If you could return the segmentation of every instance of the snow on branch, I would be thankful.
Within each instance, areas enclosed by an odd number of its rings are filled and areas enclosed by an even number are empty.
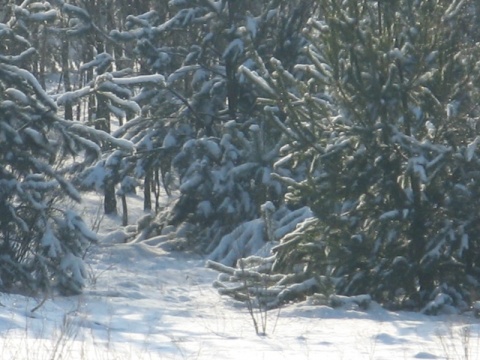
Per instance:
[[[36,54],[36,52],[35,48],[31,47],[17,55],[0,55],[0,61],[3,62],[11,64],[18,63],[23,61],[27,58]]]
[[[466,2],[466,0],[453,0],[450,5],[445,12],[445,14],[442,20],[446,22],[449,21],[456,16],[465,8],[464,6]]]
[[[90,136],[93,138],[103,141],[105,141],[126,151],[130,152],[134,152],[134,144],[130,141],[123,139],[116,138],[109,134],[103,131],[79,124],[66,121],[69,130],[82,134]]]
[[[70,210],[66,211],[65,215],[68,227],[72,230],[78,231],[82,238],[90,242],[96,242],[98,239],[97,234],[88,227],[85,223],[80,216],[78,216],[74,211]]]
[[[297,225],[308,219],[313,218],[313,213],[310,208],[305,206],[305,207],[300,208],[290,212],[279,221],[277,225],[277,229],[275,230],[274,234],[277,239],[280,239],[290,232],[294,231]]]
[[[69,15],[74,16],[78,18],[87,23],[91,23],[91,20],[90,16],[87,11],[77,6],[76,6],[69,4],[63,3],[62,7],[62,11]]]
[[[131,111],[134,113],[141,113],[141,109],[139,105],[136,102],[129,100],[122,99],[110,92],[101,92],[102,96],[103,95],[118,105]]]
[[[43,12],[34,13],[30,13],[28,17],[29,19],[30,20],[38,22],[49,22],[54,21],[57,17],[57,11],[53,9]]]
[[[150,75],[142,75],[124,78],[111,78],[110,81],[118,85],[143,85],[149,83],[156,84],[165,87],[166,85],[164,76],[160,74],[152,74]]]
[[[58,105],[62,106],[66,104],[71,104],[75,102],[79,101],[79,99],[89,94],[93,91],[91,87],[87,86],[80,89],[74,91],[66,92],[58,97],[56,101]]]
[[[171,85],[178,80],[183,78],[184,77],[190,72],[195,71],[201,69],[201,65],[187,65],[189,66],[184,66],[174,72],[170,75],[169,76],[166,83],[167,85]]]
[[[240,225],[231,232],[223,237],[213,252],[209,255],[209,259],[228,266],[231,266],[243,257],[249,257],[261,252],[266,254],[265,248],[270,254],[269,248],[287,233],[294,231],[299,224],[312,217],[312,212],[307,206],[293,211],[288,210],[286,207],[281,207],[277,211],[269,201],[262,207],[263,217]]]
[[[270,86],[267,82],[266,80],[259,76],[256,72],[249,69],[246,66],[242,65],[239,68],[239,72],[243,74],[256,85],[270,96],[274,98],[276,98],[276,93]]]
[[[15,76],[22,78],[29,84],[36,94],[43,102],[45,104],[51,108],[51,109],[56,110],[57,108],[56,104],[53,100],[44,90],[32,73],[28,71],[13,65],[4,64],[0,64],[0,71],[3,70],[8,72]]]
[[[275,308],[289,301],[304,297],[306,293],[314,293],[319,287],[318,279],[311,277],[300,281],[294,276],[282,274],[270,274],[273,262],[273,257],[267,258],[251,257],[240,260],[236,268],[229,267],[213,261],[209,260],[206,265],[210,269],[220,272],[218,278],[213,284],[220,294],[229,296],[239,301],[246,302],[251,302],[251,306],[267,309]]]
[[[260,219],[256,219],[242,224],[231,233],[224,236],[215,250],[210,254],[209,259],[220,262],[226,265],[233,265],[237,260],[245,255],[248,250],[260,249],[265,244],[264,235],[264,222]]]
[[[113,62],[113,57],[109,54],[104,52],[104,53],[99,54],[91,61],[81,65],[80,67],[80,71],[85,71],[90,69],[94,67],[97,67],[97,73],[102,73],[102,71],[98,71],[99,67],[101,69],[106,69],[111,62]]]
[[[10,98],[18,103],[24,105],[28,105],[30,101],[30,100],[27,95],[26,95],[21,91],[17,89],[13,88],[8,88],[5,90],[5,94]]]

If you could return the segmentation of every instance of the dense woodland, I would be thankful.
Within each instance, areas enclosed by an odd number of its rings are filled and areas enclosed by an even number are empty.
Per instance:
[[[1,0],[0,9],[0,290],[71,294],[81,292],[86,274],[84,262],[85,249],[98,238],[68,204],[81,201],[82,191],[97,191],[104,195],[104,214],[121,214],[127,226],[129,193],[142,194],[145,210],[151,214],[129,229],[129,241],[155,244],[166,249],[200,251],[209,255],[209,266],[223,273],[215,285],[221,293],[268,308],[314,296],[327,303],[336,295],[367,295],[388,308],[406,308],[435,313],[446,306],[464,309],[471,306],[480,285],[480,155],[479,151],[480,7],[475,0],[289,0],[156,0],[70,0],[35,1]]]

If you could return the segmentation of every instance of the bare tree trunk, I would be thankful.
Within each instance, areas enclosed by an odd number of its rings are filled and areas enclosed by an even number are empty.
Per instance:
[[[147,171],[144,182],[144,211],[149,211],[152,209],[151,190],[151,171]]]
[[[104,210],[105,214],[117,214],[117,204],[114,184],[111,180],[107,180],[104,185]]]
[[[38,72],[38,78],[41,85],[45,90],[46,86],[46,82],[45,75],[47,59],[48,52],[47,45],[47,35],[48,30],[45,26],[41,26],[37,29],[39,30],[40,42],[41,42],[40,49],[40,57],[38,67],[39,65]]]
[[[121,195],[122,211],[122,226],[127,226],[128,224],[128,208],[127,206],[126,195],[124,194]]]
[[[95,128],[110,133],[110,115],[107,103],[108,100],[103,95],[97,94],[96,98],[97,100],[97,117],[95,121]],[[117,214],[117,206],[115,190],[115,185],[114,180],[106,178],[104,185],[104,208],[105,214]]]
[[[225,65],[227,85],[228,111],[231,119],[236,119],[238,96],[238,86],[239,86],[236,75],[238,66],[237,61],[233,58],[226,58]],[[236,19],[240,17],[245,11],[245,7],[241,6],[238,1],[228,0],[227,4],[228,8],[229,24],[231,27],[236,26]]]
[[[90,123],[94,119],[96,111],[96,100],[95,95],[91,94],[93,95],[89,95],[87,105],[87,121]],[[85,58],[84,59],[85,62],[91,61],[94,57],[94,55],[93,46],[89,45],[87,45],[87,49]],[[88,68],[90,69],[87,69],[84,75],[84,84],[88,84],[89,82],[93,80],[93,68]]]
[[[154,189],[155,201],[155,211],[157,214],[160,210],[159,198],[160,194],[160,184],[159,171],[157,168],[154,173],[155,175]]]
[[[65,33],[62,37],[61,59],[62,61],[62,75],[64,86],[64,91],[67,92],[72,90],[70,78],[69,57],[69,42],[68,38]],[[73,120],[73,109],[71,103],[67,102],[65,105],[65,119]]]

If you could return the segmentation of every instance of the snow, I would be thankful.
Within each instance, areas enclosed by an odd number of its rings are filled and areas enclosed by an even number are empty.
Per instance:
[[[32,87],[36,94],[42,101],[45,104],[51,107],[51,109],[56,109],[56,105],[54,101],[47,94],[43,89],[36,78],[28,71],[17,67],[12,65],[2,64],[2,70],[16,75],[24,80]],[[8,94],[12,96],[12,93]]]
[[[459,252],[459,256],[463,256],[463,251],[469,249],[469,239],[468,234],[463,233],[465,234],[462,235],[460,247],[458,251]]]
[[[56,257],[62,252],[60,243],[59,241],[54,234],[49,224],[46,224],[46,229],[41,241],[42,246],[46,248],[48,252],[48,256],[54,258]]]
[[[235,59],[239,56],[238,55],[243,53],[244,49],[244,45],[242,39],[235,39],[228,45],[223,53],[222,58],[225,59],[230,58]]]
[[[203,178],[200,174],[196,174],[194,175],[193,175],[186,181],[181,184],[180,188],[179,188],[181,192],[186,193],[191,191],[202,183],[203,179]]]
[[[436,129],[435,125],[431,122],[430,121],[426,121],[425,126],[427,130],[428,134],[428,135],[430,138],[434,138],[435,137]]]
[[[229,360],[249,359],[478,359],[480,352],[480,326],[470,314],[429,316],[420,313],[387,311],[364,296],[349,298],[337,297],[337,308],[322,305],[318,297],[311,297],[302,303],[289,305],[279,310],[271,310],[264,314],[253,308],[253,315],[259,321],[265,321],[266,336],[255,335],[251,316],[245,306],[227,297],[221,297],[212,286],[218,274],[205,267],[205,259],[198,255],[169,252],[141,243],[124,244],[126,233],[119,230],[120,216],[97,218],[101,196],[92,193],[84,199],[82,212],[87,225],[100,224],[99,244],[88,249],[86,270],[89,274],[84,294],[67,297],[55,296],[44,301],[15,294],[0,294],[0,347],[3,359],[221,359]],[[141,198],[132,196],[129,200],[131,218],[143,216]],[[431,305],[432,307],[450,300],[440,296]]]
[[[225,265],[232,266],[235,264],[238,259],[244,255],[244,250],[248,248],[250,253],[254,253],[260,250],[265,244],[263,233],[265,228],[264,223],[261,219],[257,219],[244,223],[239,226],[232,232],[222,237],[222,238],[217,248],[209,255],[209,259]]]
[[[83,97],[89,94],[92,90],[91,86],[87,86],[74,91],[66,92],[59,96],[56,100],[57,104],[61,106],[67,104],[71,104],[73,103],[82,97]]]
[[[82,19],[83,21],[88,22],[90,21],[90,17],[88,13],[88,12],[81,8],[70,4],[66,4],[62,2],[62,9],[65,13],[76,16]]]
[[[28,136],[33,142],[41,147],[47,147],[48,145],[48,141],[44,134],[41,133],[32,128],[25,128],[24,130],[23,128],[23,133],[28,135]]]
[[[103,95],[111,100],[116,104],[128,109],[134,113],[141,113],[141,109],[139,105],[134,101],[122,99],[115,95],[115,94],[108,92],[102,92]]]
[[[177,141],[174,135],[172,130],[169,130],[163,141],[162,147],[166,149],[171,148],[177,146]]]
[[[271,96],[275,96],[276,95],[274,90],[270,87],[266,80],[260,77],[256,72],[249,69],[245,66],[241,64],[238,71],[243,74],[250,80],[252,81],[267,94]]]
[[[163,86],[165,86],[165,79],[163,75],[159,74],[152,74],[150,75],[141,75],[123,78],[113,78],[109,80],[113,82],[114,83],[120,85],[139,85],[137,84],[143,85],[146,83],[150,83],[157,84]]]
[[[29,103],[29,99],[22,91],[12,88],[7,88],[4,93],[11,98],[19,103],[23,105],[28,105]]]
[[[105,132],[96,130],[88,127],[83,126],[79,124],[74,123],[69,125],[69,129],[72,130],[77,131],[81,133],[87,134],[91,134],[93,136],[110,143],[126,151],[133,151],[134,149],[133,143],[127,140],[116,138]]]
[[[252,38],[255,38],[257,34],[258,24],[256,19],[255,19],[251,16],[247,16],[246,19],[246,28],[251,35]]]
[[[393,210],[386,212],[382,214],[379,218],[381,220],[391,220],[396,218],[400,215],[400,211],[398,210]]]
[[[456,1],[452,1],[452,2],[446,11],[443,19],[444,21],[448,21],[452,19],[453,17],[457,16],[458,13],[464,9],[465,1],[466,0],[460,0]]]
[[[182,67],[174,72],[174,73],[170,74],[166,82],[167,87],[172,85],[172,84],[178,80],[183,78],[187,73],[196,71],[200,69],[201,69],[200,65],[188,65]]]
[[[57,11],[53,9],[44,12],[38,13],[33,13],[29,14],[29,20],[35,21],[38,22],[49,22],[55,20],[57,16]]]
[[[222,151],[220,147],[215,141],[208,139],[200,139],[199,142],[205,149],[208,154],[214,158],[212,159],[219,160],[222,155]]]
[[[477,136],[474,140],[474,141],[467,145],[466,158],[467,162],[470,162],[473,158],[475,154],[478,144],[479,140],[480,142],[480,137]]]
[[[101,53],[96,56],[95,59],[89,62],[85,63],[80,66],[80,71],[85,71],[94,67],[102,67],[109,63],[113,61],[113,59],[111,55],[107,53]]]

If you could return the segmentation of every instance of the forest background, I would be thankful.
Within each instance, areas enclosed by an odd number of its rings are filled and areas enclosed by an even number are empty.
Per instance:
[[[136,226],[126,227],[126,241],[162,244],[165,249],[202,251],[209,254],[208,266],[224,273],[215,284],[220,292],[267,310],[314,295],[319,303],[332,304],[342,296],[364,295],[391,309],[412,309],[434,314],[445,309],[468,309],[477,298],[480,263],[478,184],[480,159],[478,155],[479,22],[480,8],[473,0],[379,1],[296,0],[292,1],[175,0],[169,1],[25,1],[2,1],[0,9],[0,286],[5,292],[79,294],[85,283],[84,253],[97,236],[68,205],[67,199],[80,202],[83,189],[102,192],[105,215],[122,212],[124,226],[128,225],[128,194],[142,193],[146,215]],[[168,205],[160,201],[162,191],[172,200]]]

